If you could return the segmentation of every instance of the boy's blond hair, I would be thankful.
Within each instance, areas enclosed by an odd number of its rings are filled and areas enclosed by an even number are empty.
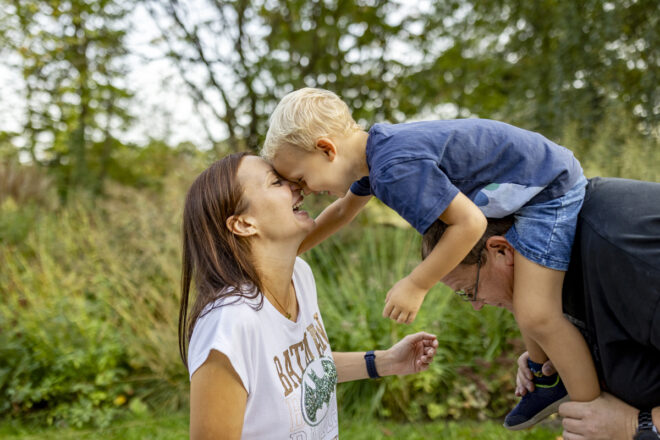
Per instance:
[[[315,88],[302,88],[285,95],[275,109],[270,118],[269,127],[261,154],[265,159],[272,160],[279,149],[286,145],[298,147],[309,151],[313,151],[319,138],[336,135],[345,135],[352,131],[363,129],[354,120],[348,107],[335,93],[327,90]]]

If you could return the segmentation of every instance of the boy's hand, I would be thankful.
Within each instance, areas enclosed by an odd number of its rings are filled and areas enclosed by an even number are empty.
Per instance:
[[[416,285],[409,277],[405,277],[396,283],[388,293],[386,297],[386,304],[383,313],[383,317],[392,319],[400,323],[404,323],[409,324],[413,322],[422,303],[425,297],[427,290]]]

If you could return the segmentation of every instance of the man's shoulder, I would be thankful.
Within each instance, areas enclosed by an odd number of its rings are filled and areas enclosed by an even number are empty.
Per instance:
[[[653,267],[660,268],[660,183],[618,178],[592,178],[587,186],[584,203],[578,221],[583,247],[589,244],[583,252],[588,252],[590,258],[603,257],[605,247],[612,252],[616,251],[620,255],[626,254]]]

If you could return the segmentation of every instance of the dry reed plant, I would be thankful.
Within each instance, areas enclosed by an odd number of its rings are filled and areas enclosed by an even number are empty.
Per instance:
[[[54,207],[57,200],[53,192],[52,183],[52,179],[45,174],[42,170],[32,165],[23,165],[13,162],[0,163],[0,205],[8,198],[10,198],[19,205],[31,202],[35,202],[41,206]]]

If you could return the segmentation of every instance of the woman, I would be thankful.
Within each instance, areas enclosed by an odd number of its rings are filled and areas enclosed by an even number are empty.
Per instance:
[[[263,159],[240,153],[231,155],[215,163],[198,177],[189,190],[184,208],[182,296],[179,325],[180,352],[191,376],[191,439],[304,438],[332,439],[338,436],[335,384],[339,382],[395,374],[402,375],[426,370],[433,358],[437,344],[435,336],[424,333],[409,335],[389,349],[365,356],[364,352],[332,353],[317,302],[315,284],[309,265],[295,256],[299,245],[314,225],[314,220],[299,208],[303,199],[300,189],[281,179]],[[190,285],[194,281],[197,294],[188,317]]]

